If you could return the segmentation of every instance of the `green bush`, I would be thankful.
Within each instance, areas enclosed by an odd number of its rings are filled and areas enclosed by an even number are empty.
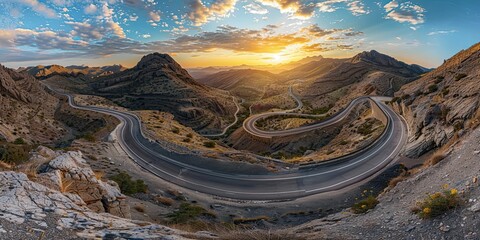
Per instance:
[[[375,121],[374,119],[367,119],[367,121],[366,121],[357,128],[357,132],[365,136],[370,134],[374,132],[373,126]]]
[[[119,186],[122,193],[127,195],[131,195],[137,193],[146,193],[147,191],[147,186],[144,182],[143,180],[133,180],[129,174],[125,172],[121,172],[111,177],[111,180],[115,181]]]
[[[29,159],[30,152],[33,148],[33,146],[24,144],[7,143],[3,142],[5,143],[0,144],[0,161],[1,161],[14,164],[19,164],[25,162]]]
[[[329,105],[331,106],[317,108],[313,109],[312,110],[312,114],[318,115],[327,113],[333,106],[334,105]]]
[[[216,145],[217,144],[213,141],[206,141],[208,142],[204,142],[204,146],[208,148],[214,148]]]
[[[22,145],[26,144],[25,140],[22,138],[17,138],[13,143],[18,145]]]
[[[371,195],[356,203],[352,206],[352,210],[355,214],[359,214],[364,213],[371,209],[375,208],[375,206],[380,202],[373,196]]]
[[[172,130],[173,133],[178,134],[180,131],[180,129],[176,127],[175,126]]]
[[[443,192],[437,192],[433,194],[428,195],[423,201],[417,203],[417,205],[412,211],[418,215],[419,217],[424,219],[433,218],[439,216],[443,214],[449,210],[454,208],[458,206],[460,202],[460,198],[459,198],[457,189],[451,188],[453,189],[448,189],[448,185]]]
[[[93,134],[89,133],[85,134],[81,137],[84,139],[90,142],[95,142],[96,140],[95,136]]]
[[[437,91],[438,90],[438,86],[435,84],[431,85],[428,87],[429,92],[432,93]]]
[[[468,76],[467,74],[461,73],[462,74],[457,74],[455,77],[455,81],[458,81]]]
[[[184,202],[174,212],[167,215],[167,220],[169,223],[178,224],[186,223],[190,221],[194,221],[197,218],[201,216],[207,216],[214,217],[216,216],[212,213],[206,210],[202,207],[201,206],[188,203]]]

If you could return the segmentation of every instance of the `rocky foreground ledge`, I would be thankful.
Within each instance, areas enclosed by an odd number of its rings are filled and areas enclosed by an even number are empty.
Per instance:
[[[83,238],[92,239],[96,238],[113,239],[123,238],[136,239],[186,239],[185,236],[196,237],[189,234],[160,225],[128,219],[130,215],[128,206],[117,185],[113,182],[105,182],[96,178],[95,174],[86,162],[81,152],[56,152],[44,147],[39,147],[28,163],[43,163],[37,168],[39,172],[29,177],[25,173],[17,172],[0,172],[0,238],[26,238],[72,239]]]

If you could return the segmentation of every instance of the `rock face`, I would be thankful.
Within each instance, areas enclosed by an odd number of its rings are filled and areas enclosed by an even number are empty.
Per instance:
[[[129,210],[125,200],[115,184],[97,180],[93,172],[82,157],[81,152],[70,152],[66,153],[56,152],[40,146],[29,161],[36,163],[47,162],[37,176],[35,182],[31,181],[24,173],[12,172],[0,172],[0,222],[7,221],[18,225],[16,237],[23,236],[21,227],[26,224],[32,226],[35,231],[47,232],[51,229],[75,231],[80,238],[93,239],[103,238],[108,239],[186,239],[182,236],[187,234],[164,226],[123,218],[129,216]],[[77,239],[73,236],[55,236],[55,239]],[[0,225],[0,238],[2,238],[2,230]]]
[[[142,239],[150,238],[163,239],[185,239],[180,235],[185,234],[161,225],[156,225],[144,222],[134,221],[114,216],[106,213],[100,214],[91,211],[78,195],[74,194],[66,194],[49,188],[43,185],[30,181],[25,174],[13,172],[0,172],[0,214],[0,218],[18,224],[29,222],[37,225],[37,229],[44,231],[49,228],[66,229],[71,229],[77,232],[79,237],[88,239],[110,237],[109,239],[127,238]],[[47,219],[57,219],[56,226],[47,226]],[[56,236],[57,239],[65,239],[69,237],[73,238],[75,236]]]
[[[99,78],[89,85],[96,94],[106,97],[116,102],[125,107],[135,109],[154,110],[158,110],[172,113],[176,118],[181,123],[196,130],[214,130],[219,129],[228,124],[225,118],[233,118],[236,108],[234,103],[228,93],[224,91],[212,88],[197,82],[172,58],[168,55],[164,54],[155,53],[143,57],[139,63],[133,68],[122,72],[105,77]]]
[[[461,133],[478,125],[480,113],[478,112],[480,85],[478,82],[480,75],[480,44],[476,44],[467,50],[462,51],[446,61],[443,65],[414,82],[406,85],[397,93],[394,105],[398,112],[402,113],[405,117],[409,126],[410,134],[407,155],[413,157],[418,156],[436,147],[441,146],[448,142],[456,133]]]
[[[116,183],[112,181],[105,182],[98,179],[93,171],[83,157],[81,152],[56,153],[50,150],[40,147],[35,158],[40,158],[53,159],[47,165],[43,166],[37,177],[37,182],[52,189],[66,193],[78,195],[88,208],[95,212],[101,213],[104,212],[125,218],[130,218],[130,210],[124,195],[122,195]]]

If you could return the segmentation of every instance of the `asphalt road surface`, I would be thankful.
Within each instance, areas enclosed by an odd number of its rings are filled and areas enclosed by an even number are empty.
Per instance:
[[[131,158],[144,169],[161,178],[183,187],[221,197],[245,200],[283,200],[299,198],[315,194],[338,190],[359,182],[384,169],[401,151],[406,141],[406,129],[405,124],[400,117],[387,106],[376,99],[372,98],[386,114],[388,121],[383,135],[370,147],[364,151],[343,158],[330,164],[321,165],[309,168],[296,168],[280,173],[273,173],[266,171],[249,170],[248,164],[240,163],[225,163],[219,160],[205,158],[198,156],[181,154],[170,152],[144,137],[142,133],[140,120],[133,114],[109,109],[90,106],[80,106],[75,103],[71,95],[63,94],[68,97],[69,103],[74,108],[98,112],[112,115],[118,118],[121,122],[116,132],[119,143]]]

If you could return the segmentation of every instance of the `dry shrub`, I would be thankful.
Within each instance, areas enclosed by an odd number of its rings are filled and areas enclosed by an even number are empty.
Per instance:
[[[154,199],[158,202],[164,205],[168,206],[172,206],[175,202],[176,201],[170,198],[159,196],[158,196]]]
[[[284,230],[260,230],[254,229],[256,230],[232,231],[223,233],[225,234],[220,234],[220,239],[229,240],[300,240],[305,238],[300,237],[292,231]]]
[[[434,154],[425,162],[427,166],[433,166],[437,164],[443,160],[446,156],[445,154],[441,153],[436,153]]]
[[[258,217],[246,218],[237,218],[233,219],[234,224],[245,224],[252,223],[260,221],[267,221],[271,219],[267,216],[256,216]]]
[[[97,180],[102,180],[105,175],[105,172],[103,171],[94,171],[94,174]]]
[[[142,205],[135,205],[133,208],[138,212],[144,213],[145,211],[145,207]]]

